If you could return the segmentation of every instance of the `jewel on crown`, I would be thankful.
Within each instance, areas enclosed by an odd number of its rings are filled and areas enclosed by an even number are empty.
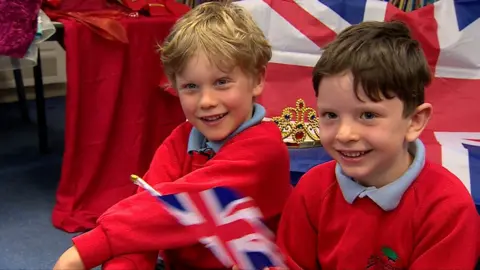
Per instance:
[[[307,142],[314,143],[315,145],[320,144],[319,131],[318,127],[319,119],[314,109],[310,107],[305,106],[305,103],[303,99],[298,99],[296,102],[296,108],[290,107],[284,108],[281,116],[271,118],[280,129],[285,142],[292,141],[295,143],[300,144]]]

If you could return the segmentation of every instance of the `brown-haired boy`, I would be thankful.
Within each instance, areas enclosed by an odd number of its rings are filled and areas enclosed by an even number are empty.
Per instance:
[[[144,180],[164,195],[182,192],[200,191],[218,186],[227,186],[235,189],[245,196],[253,198],[262,212],[269,227],[275,231],[281,211],[291,191],[289,180],[289,155],[278,128],[274,123],[264,122],[265,109],[253,101],[263,90],[266,65],[271,57],[271,47],[247,11],[236,5],[213,2],[201,5],[190,11],[176,23],[161,49],[161,58],[168,78],[177,91],[184,112],[188,121],[177,128],[158,149]],[[140,190],[136,195],[119,202],[98,219],[98,227],[73,239],[74,246],[65,252],[58,261],[55,269],[88,269],[103,263],[105,269],[153,269],[160,250],[168,266],[173,266],[175,270],[190,269],[224,269],[222,265],[188,228],[181,225],[169,214],[155,198]]]
[[[288,257],[290,269],[473,269],[478,256],[479,220],[472,198],[459,179],[442,167],[425,160],[425,147],[418,138],[426,126],[432,112],[432,106],[424,101],[424,89],[430,83],[431,77],[428,65],[418,42],[412,39],[408,28],[400,22],[365,22],[346,29],[325,49],[313,72],[313,86],[315,90],[320,120],[320,138],[326,151],[333,157],[334,161],[317,166],[305,174],[296,187],[283,212],[277,237],[279,245]]]

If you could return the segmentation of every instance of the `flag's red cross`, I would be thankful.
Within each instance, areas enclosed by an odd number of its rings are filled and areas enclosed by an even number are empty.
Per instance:
[[[218,213],[212,213],[213,209],[211,209],[206,205],[204,200],[199,193],[190,193],[189,196],[192,202],[198,210],[197,214],[202,216],[205,220],[204,223],[192,226],[191,227],[199,240],[204,237],[215,236],[218,238],[223,250],[228,253],[228,254],[235,264],[238,264],[235,254],[236,252],[231,249],[228,243],[233,240],[238,239],[247,235],[258,232],[256,228],[245,219],[237,219],[230,223],[218,225],[213,216],[214,214],[217,218],[221,218]],[[255,207],[253,200],[248,200],[239,204],[229,211],[228,215],[239,210]]]
[[[480,106],[476,105],[480,98],[480,80],[474,80],[450,78],[434,78],[433,82],[426,91],[426,101],[434,104],[433,116],[421,138],[428,147],[428,159],[441,163],[441,149],[433,135],[433,131],[468,132],[480,132],[480,125],[472,122],[474,115],[480,115]],[[434,5],[430,5],[412,12],[404,12],[387,3],[385,21],[398,20],[402,21],[410,27],[413,35],[421,44],[433,74],[435,74],[436,68],[440,53],[437,31],[438,26],[434,14]],[[267,4],[294,27],[318,46],[323,47],[336,37],[336,33],[297,4],[292,0],[264,0]],[[452,90],[447,97],[439,92],[446,93]],[[436,92],[432,96],[432,91]]]

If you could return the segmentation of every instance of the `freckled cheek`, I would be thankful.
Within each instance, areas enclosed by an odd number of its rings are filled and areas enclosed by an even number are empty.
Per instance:
[[[232,89],[227,90],[229,91],[223,91],[219,93],[218,92],[218,97],[224,101],[225,102],[230,103],[234,103],[238,102],[244,98],[246,94],[238,89],[234,88]]]
[[[385,127],[381,128],[376,127],[369,130],[364,134],[362,136],[363,139],[368,142],[368,144],[377,148],[386,150],[391,148],[392,142],[396,141],[399,136],[402,136],[396,131]]]
[[[328,126],[320,125],[319,128],[319,136],[321,141],[325,143],[327,143],[332,142],[335,138],[337,131],[336,127],[329,125]]]
[[[252,106],[252,99],[245,95],[246,94],[241,95],[234,93],[235,94],[226,95],[222,97],[222,104],[230,109],[234,109],[241,108],[243,109],[248,108]]]
[[[372,132],[371,132],[373,136],[393,138],[395,137],[404,136],[401,134],[405,132],[405,128],[404,126],[399,124],[398,121],[391,121],[391,122],[380,125],[373,128],[372,127]]]
[[[196,112],[198,103],[195,97],[193,96],[183,96],[181,95],[179,96],[181,105],[184,112],[187,116]]]

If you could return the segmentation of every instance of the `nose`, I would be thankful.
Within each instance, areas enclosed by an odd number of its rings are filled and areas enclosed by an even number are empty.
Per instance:
[[[353,124],[345,121],[343,121],[340,125],[337,132],[336,136],[336,140],[340,142],[345,143],[353,141],[357,141],[359,140],[359,136],[357,132],[355,132],[355,128]]]
[[[209,109],[217,106],[218,105],[218,101],[215,90],[214,89],[204,88],[201,92],[201,97],[199,103],[201,109]]]

